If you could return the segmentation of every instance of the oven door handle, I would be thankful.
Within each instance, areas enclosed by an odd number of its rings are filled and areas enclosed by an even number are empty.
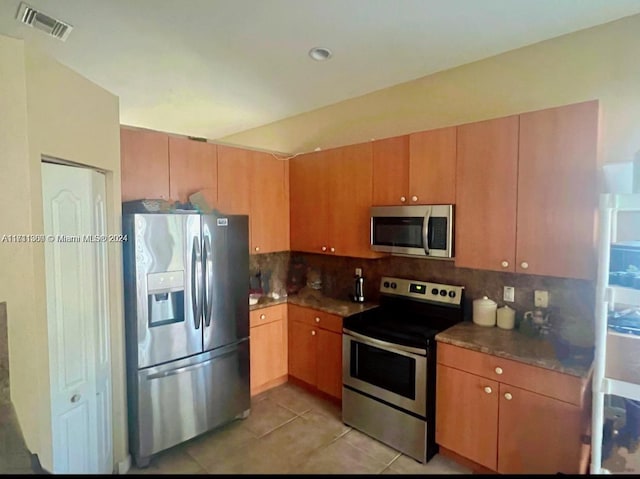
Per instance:
[[[429,221],[431,216],[432,210],[432,206],[427,206],[425,210],[425,214],[423,224],[422,233],[423,247],[426,255],[429,255],[429,233],[430,235],[429,226]]]
[[[344,333],[364,343],[384,349],[393,352],[398,352],[411,353],[426,356],[427,352],[423,349],[396,344],[369,337],[352,331],[348,329],[343,329]]]

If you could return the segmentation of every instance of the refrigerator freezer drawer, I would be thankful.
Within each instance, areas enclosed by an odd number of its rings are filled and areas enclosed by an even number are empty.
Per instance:
[[[138,371],[137,433],[133,437],[139,438],[139,443],[131,448],[137,463],[143,458],[173,446],[248,413],[250,406],[249,379],[249,341],[247,339],[235,344],[223,347],[185,359]]]

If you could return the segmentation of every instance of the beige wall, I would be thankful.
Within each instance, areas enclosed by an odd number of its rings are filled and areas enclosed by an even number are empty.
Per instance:
[[[0,149],[4,151],[9,148],[10,156],[3,156],[3,174],[0,180],[0,197],[3,201],[3,211],[0,223],[0,233],[43,233],[40,157],[46,155],[102,169],[106,172],[107,184],[108,232],[121,232],[119,124],[119,109],[117,97],[49,58],[15,40],[0,36],[0,69],[12,90],[0,89],[1,120]],[[38,454],[43,466],[51,471],[51,422],[49,406],[49,364],[47,350],[46,298],[44,274],[44,248],[38,244],[17,244],[0,244],[1,259],[4,272],[1,279],[0,301],[7,301],[9,329],[11,395],[29,450]],[[119,463],[127,457],[122,280],[121,244],[111,243],[109,253],[113,403],[114,460]],[[5,115],[5,103],[9,113]]]
[[[602,115],[602,159],[608,162],[629,161],[640,147],[640,64],[634,53],[640,51],[640,14],[617,21],[560,37],[425,77],[244,132],[219,139],[225,143],[291,153],[306,152],[318,147],[325,148],[361,142],[445,126],[459,124],[593,99],[600,99]]]

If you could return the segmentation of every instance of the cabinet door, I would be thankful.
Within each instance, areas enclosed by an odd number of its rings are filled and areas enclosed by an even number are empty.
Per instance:
[[[405,135],[372,142],[373,166],[373,205],[402,205],[408,203],[409,185],[409,136]]]
[[[598,204],[596,179],[597,169],[598,101],[592,101],[583,103],[548,109],[520,115],[520,140],[518,176],[517,239],[516,272],[594,280],[595,276],[595,216]]]
[[[250,174],[251,158],[252,152],[249,150],[218,145],[218,209],[221,213],[230,215],[234,214],[245,215],[250,215]]]
[[[167,134],[146,130],[135,130],[121,127],[121,191],[122,201],[127,201],[139,199],[170,199],[169,184],[169,158],[168,148],[169,138]]]
[[[500,384],[498,463],[498,472],[505,474],[576,474],[580,472],[581,440],[581,409],[576,406],[508,385]]]
[[[514,271],[516,231],[517,176],[518,170],[518,116],[501,118],[459,126],[457,136],[456,209],[455,256],[455,266],[500,271]]]
[[[328,151],[321,151],[301,156],[290,160],[290,222],[291,250],[318,253],[328,252],[328,206],[329,188]]]
[[[342,256],[361,257],[380,257],[380,253],[374,253],[370,247],[370,208],[372,200],[372,143],[363,143],[330,150],[329,163],[330,172],[329,223],[329,245],[330,253]]]
[[[311,385],[316,386],[316,340],[317,332],[315,328],[304,323],[296,320],[290,315],[289,319],[288,342],[288,348],[289,374]]]
[[[499,383],[463,371],[438,364],[437,369],[436,412],[436,443],[492,470],[496,470],[497,463]]]
[[[287,359],[286,361],[287,340],[286,331],[284,327],[285,323],[283,320],[278,320],[250,328],[250,352],[251,390],[253,395],[259,392],[261,387],[270,382],[282,376],[287,374]]]
[[[217,146],[214,144],[175,137],[169,137],[169,186],[171,199],[176,201],[187,202],[190,195],[201,190],[207,190],[207,198],[217,198]],[[212,207],[217,206],[213,203]]]
[[[454,204],[456,200],[456,127],[449,127],[410,134],[409,173],[409,197],[407,201],[413,204]]]
[[[251,253],[264,253],[289,250],[289,198],[287,161],[279,160],[269,153],[252,152],[251,169]]]
[[[342,397],[342,334],[318,328],[317,333],[317,389],[339,399]]]

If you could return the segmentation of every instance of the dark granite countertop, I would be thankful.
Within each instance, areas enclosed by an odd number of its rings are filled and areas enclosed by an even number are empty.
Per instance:
[[[469,321],[464,321],[436,335],[437,341],[509,359],[579,377],[586,378],[590,375],[593,361],[593,357],[582,357],[570,356],[565,359],[559,359],[552,341],[544,338],[528,336],[517,330],[506,330],[496,327],[487,327],[479,326]]]
[[[276,299],[265,296],[261,297],[256,305],[250,305],[250,311],[284,303],[289,303],[322,311],[344,317],[348,316],[377,307],[379,304],[368,302],[362,303],[358,303],[327,297],[320,294],[308,294],[304,295],[290,295]]]

